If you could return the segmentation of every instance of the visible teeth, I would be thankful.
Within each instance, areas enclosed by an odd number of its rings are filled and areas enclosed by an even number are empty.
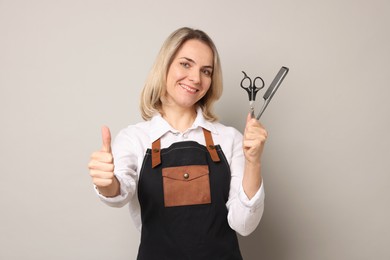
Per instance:
[[[188,91],[192,92],[193,93],[194,93],[198,90],[189,87],[185,85],[181,84],[179,85]]]

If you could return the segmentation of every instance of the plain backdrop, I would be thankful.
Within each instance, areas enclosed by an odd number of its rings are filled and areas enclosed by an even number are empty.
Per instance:
[[[228,1],[224,0],[168,1],[82,0],[0,0],[0,175],[0,259],[57,259],[135,259],[139,242],[139,234],[132,224],[127,206],[119,209],[109,207],[100,202],[93,190],[87,167],[91,152],[101,147],[100,127],[107,124],[115,136],[121,128],[141,120],[138,106],[139,95],[148,72],[163,41],[175,29],[186,26],[202,29],[214,39],[221,56],[224,76],[224,94],[216,107],[221,122],[243,130],[248,107],[247,94],[238,86],[245,70],[250,77],[261,76],[268,86],[282,65],[289,67],[290,71],[262,118],[269,134],[263,159],[264,182],[266,193],[264,216],[256,231],[248,237],[239,238],[244,259],[290,260],[337,259],[347,260],[368,259],[382,260],[390,259],[390,163],[390,101],[389,71],[390,49],[390,2],[386,0],[330,0],[324,1],[288,0]],[[261,106],[262,97],[259,93],[256,110]]]

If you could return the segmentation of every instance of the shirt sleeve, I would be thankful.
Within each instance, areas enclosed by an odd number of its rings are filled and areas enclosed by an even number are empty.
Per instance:
[[[114,160],[114,173],[120,184],[120,194],[115,197],[106,197],[99,193],[95,186],[95,189],[100,199],[106,204],[113,207],[121,207],[125,205],[129,202],[136,192],[137,180],[138,178],[137,173],[137,169],[138,157],[135,151],[136,147],[135,142],[131,140],[131,135],[128,130],[124,129],[117,135],[114,141],[112,148]]]
[[[235,135],[232,151],[232,158],[230,166],[231,172],[231,182],[228,202],[226,205],[228,209],[228,222],[231,228],[241,235],[246,236],[253,232],[255,230],[259,223],[263,214],[264,208],[264,200],[265,196],[263,182],[262,182],[261,186],[255,195],[250,200],[247,196],[244,191],[242,184],[244,169],[244,165],[245,161],[242,146],[242,135],[237,131]]]

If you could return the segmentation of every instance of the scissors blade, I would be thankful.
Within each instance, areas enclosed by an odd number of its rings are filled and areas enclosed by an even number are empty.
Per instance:
[[[254,105],[254,101],[250,101],[249,104],[250,102],[250,110],[251,118],[255,118]]]
[[[257,120],[259,120],[261,116],[267,107],[269,103],[279,87],[282,82],[287,74],[289,70],[287,67],[282,67],[279,71],[276,76],[272,82],[270,86],[265,93],[263,97],[265,101],[262,108],[257,117]]]

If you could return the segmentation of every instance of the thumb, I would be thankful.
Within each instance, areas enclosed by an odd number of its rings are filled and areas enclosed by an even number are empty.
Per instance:
[[[246,123],[247,125],[248,123],[252,118],[250,111],[247,116]]]
[[[246,120],[245,127],[245,131],[244,129],[245,133],[248,131],[248,124],[250,121],[252,117],[251,118],[251,113],[248,113]]]
[[[111,153],[111,135],[110,130],[107,126],[103,126],[101,131],[102,133],[102,143],[103,141],[102,151],[106,152]]]

